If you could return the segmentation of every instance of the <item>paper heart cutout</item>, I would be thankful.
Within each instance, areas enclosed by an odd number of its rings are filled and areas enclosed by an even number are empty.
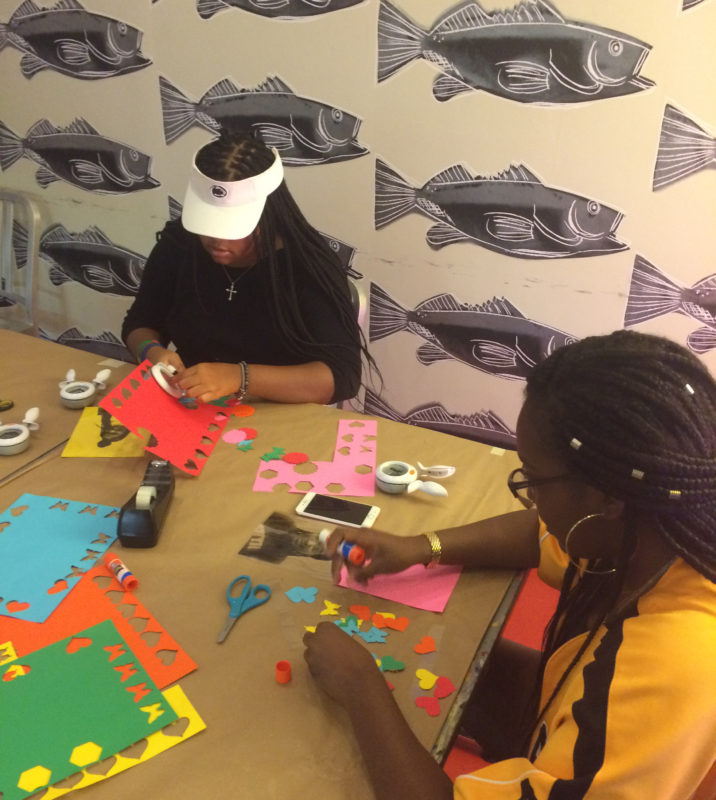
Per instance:
[[[92,639],[85,637],[73,637],[68,643],[66,647],[66,652],[72,654],[78,651],[83,648],[90,646],[92,643]]]
[[[26,610],[30,607],[30,602],[21,602],[13,600],[6,603],[6,610],[11,613],[19,613]]]
[[[440,706],[439,701],[436,697],[428,696],[421,696],[415,699],[415,705],[421,708],[424,708],[427,713],[431,716],[438,716],[440,713]]]
[[[456,688],[450,679],[444,676],[439,676],[436,682],[433,694],[436,697],[441,699],[447,697],[456,690]]]
[[[407,627],[409,623],[409,619],[406,617],[402,617],[394,618],[386,617],[386,626],[394,630],[400,631],[404,631]]]
[[[406,668],[404,663],[395,659],[391,656],[387,655],[382,657],[380,665],[382,671],[401,671]]]
[[[354,605],[349,607],[349,611],[360,619],[363,620],[368,620],[371,613],[369,607],[364,605]]]
[[[286,596],[294,603],[304,602],[309,603],[314,603],[318,589],[315,587],[304,587],[296,586],[285,592]]]
[[[65,591],[69,588],[66,580],[62,579],[58,579],[46,592],[51,595],[56,594],[60,592]]]
[[[197,471],[198,467],[196,463],[190,458],[188,458],[185,463],[184,465],[184,469],[189,470]]]
[[[29,508],[29,506],[25,505],[24,506],[20,506],[12,508],[11,510],[11,514],[16,517],[20,516],[21,514]]]
[[[425,654],[437,651],[436,650],[436,645],[433,637],[425,635],[418,644],[415,644],[414,651],[419,654]]]
[[[418,679],[420,688],[424,690],[428,690],[432,689],[439,677],[426,669],[420,668],[415,673]]]

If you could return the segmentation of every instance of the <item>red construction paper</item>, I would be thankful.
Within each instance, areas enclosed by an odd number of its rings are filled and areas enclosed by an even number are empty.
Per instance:
[[[159,688],[163,688],[196,669],[197,665],[130,592],[122,592],[114,579],[108,580],[112,574],[101,564],[89,570],[45,622],[38,623],[0,615],[0,642],[11,641],[19,658],[68,637],[107,619],[111,619],[146,671]],[[151,645],[144,640],[143,633],[152,641]],[[142,619],[147,619],[146,627],[139,624]],[[102,588],[94,578],[101,578]],[[133,619],[139,630],[129,623]]]
[[[191,409],[185,407],[160,387],[151,375],[151,362],[144,361],[109,393],[99,404],[134,433],[141,436],[143,431],[152,434],[146,449],[158,457],[169,461],[175,466],[192,475],[199,475],[228,420],[228,411],[209,404],[199,403],[197,408]]]

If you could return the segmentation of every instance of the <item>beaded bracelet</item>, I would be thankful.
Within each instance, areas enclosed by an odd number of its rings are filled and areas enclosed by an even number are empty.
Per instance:
[[[238,365],[241,370],[241,379],[240,386],[238,391],[228,396],[227,405],[239,405],[248,392],[249,380],[249,369],[248,365],[245,361],[241,361]]]
[[[137,358],[139,363],[143,362],[145,360],[147,352],[153,347],[157,346],[162,347],[162,343],[155,339],[148,339],[141,342],[138,348],[138,354]]]

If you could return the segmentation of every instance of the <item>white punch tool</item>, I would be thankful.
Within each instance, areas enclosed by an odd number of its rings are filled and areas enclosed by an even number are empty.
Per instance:
[[[39,424],[37,421],[39,417],[39,408],[33,407],[26,412],[25,417],[21,423],[13,424],[0,425],[0,455],[14,455],[27,449],[30,442],[30,431],[39,429]]]
[[[61,403],[66,407],[75,409],[83,408],[93,403],[98,390],[106,389],[106,383],[111,375],[111,369],[100,370],[92,381],[80,381],[76,380],[74,369],[69,369],[64,380],[59,383]]]
[[[417,461],[418,468],[401,461],[388,461],[380,463],[376,471],[376,483],[379,489],[387,493],[397,494],[405,492],[410,493],[418,490],[435,496],[447,496],[448,492],[443,486],[431,480],[423,480],[423,478],[433,478],[440,479],[449,477],[455,473],[455,467],[439,465],[426,467]]]

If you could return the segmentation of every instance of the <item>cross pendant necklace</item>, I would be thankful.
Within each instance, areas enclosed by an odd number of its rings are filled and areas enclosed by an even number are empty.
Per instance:
[[[244,268],[239,276],[232,280],[230,275],[225,266],[222,264],[222,268],[230,285],[225,290],[229,302],[233,301],[233,296],[238,291],[234,288],[236,283],[237,283],[252,269],[254,265]]]

